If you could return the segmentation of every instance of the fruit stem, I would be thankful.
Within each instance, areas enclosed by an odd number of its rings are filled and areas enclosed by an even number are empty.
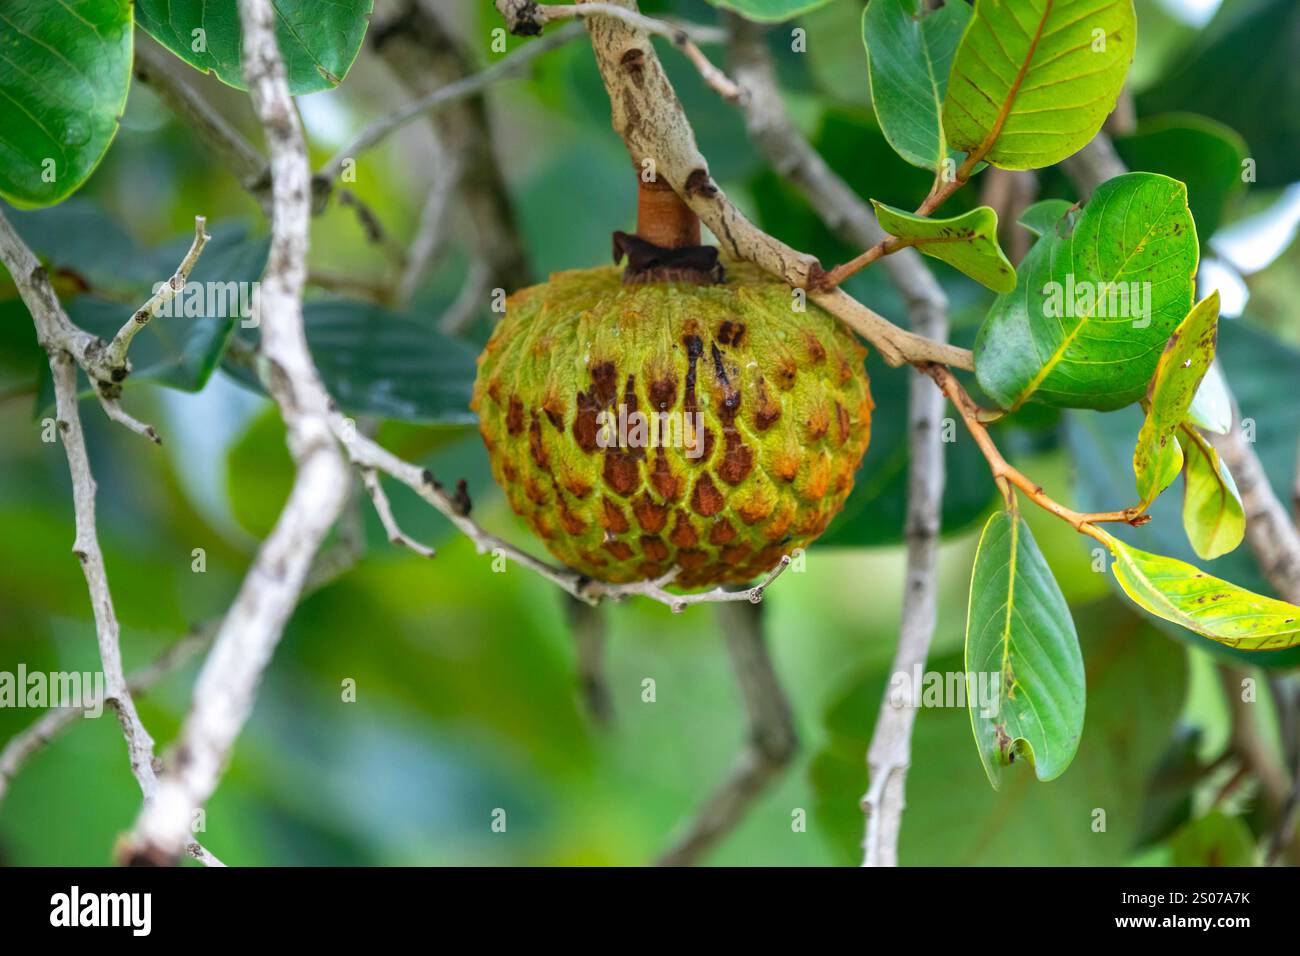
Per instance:
[[[638,175],[638,194],[637,237],[663,249],[676,249],[701,245],[701,230],[699,218],[680,198],[668,183],[660,179],[648,180]]]

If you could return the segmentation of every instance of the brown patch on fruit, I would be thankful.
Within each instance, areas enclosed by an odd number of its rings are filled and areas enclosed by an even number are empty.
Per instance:
[[[781,405],[773,399],[768,390],[766,381],[760,377],[757,387],[757,405],[755,411],[755,427],[760,431],[764,431],[773,425],[781,416],[782,412]]]
[[[670,370],[665,377],[652,381],[649,387],[649,397],[653,411],[666,411],[674,405],[676,400],[677,382],[676,377]]]
[[[518,472],[513,462],[507,459],[502,461],[502,470],[503,474],[509,483],[515,483],[518,479]]]
[[[684,569],[690,570],[700,568],[706,565],[709,560],[709,553],[705,551],[696,549],[683,549],[678,551],[676,558],[678,565]]]
[[[659,505],[655,503],[648,493],[644,493],[634,501],[632,506],[634,516],[642,529],[651,534],[658,534],[666,526],[669,513],[669,508],[665,505]]]
[[[509,400],[506,421],[507,430],[510,435],[516,436],[522,432],[524,421],[524,411],[523,404],[517,395],[512,395]]]
[[[817,403],[806,422],[809,440],[819,440],[828,432],[830,423],[828,411],[824,405]]]
[[[727,346],[740,347],[746,332],[745,323],[731,320],[724,320],[717,333],[717,340]]]
[[[564,478],[562,483],[564,488],[576,498],[581,499],[585,498],[592,490],[592,486],[576,474],[570,473]]]
[[[666,501],[675,501],[681,495],[681,481],[672,472],[665,452],[661,450],[655,457],[655,461],[650,477],[651,482],[661,497]]]
[[[495,378],[488,383],[487,393],[494,403],[498,405],[501,405],[500,392],[500,384],[499,379]]]
[[[588,528],[587,523],[570,509],[562,496],[557,495],[560,524],[567,533],[574,536],[583,534]]]
[[[539,416],[534,411],[529,429],[529,447],[531,456],[538,467],[544,470],[548,470],[548,457],[542,441],[541,429]]]
[[[735,565],[741,565],[750,555],[752,550],[749,545],[741,544],[722,550],[721,557],[725,563]]]
[[[703,344],[698,335],[688,334],[682,340],[687,352],[688,362],[688,369],[685,381],[683,412],[688,415],[692,415],[699,411],[699,406],[696,392],[697,376],[697,363],[703,352]]]
[[[694,548],[698,543],[698,536],[687,512],[678,508],[673,529],[669,536],[670,542],[678,548]]]
[[[797,366],[793,358],[789,356],[781,356],[776,363],[775,371],[778,388],[786,392],[794,386],[797,376]]]
[[[736,537],[737,533],[734,527],[725,519],[720,519],[714,523],[710,529],[709,538],[709,542],[714,545],[722,545],[730,542]]]
[[[621,534],[627,532],[630,526],[622,509],[607,497],[602,497],[602,504],[603,514],[601,518],[601,524],[606,530],[615,534]]]
[[[659,536],[647,535],[639,539],[642,551],[645,557],[653,561],[660,562],[666,561],[670,555],[670,550],[667,545]]]
[[[605,450],[603,477],[607,485],[620,495],[629,496],[640,486],[640,476],[638,458],[644,457],[644,449],[629,449],[612,447]]]
[[[563,401],[558,396],[550,395],[545,400],[542,407],[546,415],[552,426],[559,430],[563,430],[564,426],[564,417],[565,407]]]
[[[607,559],[594,552],[587,550],[579,550],[578,553],[583,560],[591,565],[598,567],[604,567],[608,565]]]
[[[850,417],[848,412],[838,400],[835,404],[838,428],[838,438],[837,445],[843,445],[848,439],[850,435],[851,425]]]
[[[717,468],[717,473],[723,480],[732,485],[738,485],[751,473],[754,463],[752,450],[741,441],[738,431],[731,425],[724,432],[726,447],[722,463]]]
[[[580,448],[589,454],[595,452],[599,446],[598,439],[600,428],[597,421],[598,412],[612,408],[617,392],[615,365],[610,362],[600,362],[591,368],[592,384],[586,392],[579,392],[576,396],[577,412],[573,427],[573,434]]]
[[[545,488],[541,485],[530,475],[524,477],[523,485],[523,489],[527,498],[535,504],[540,505],[544,505],[548,503],[549,497]]]
[[[627,560],[633,556],[634,551],[627,543],[620,540],[615,539],[605,541],[602,545],[612,556],[618,560],[623,561]]]
[[[709,475],[705,472],[697,481],[692,492],[691,503],[692,509],[698,514],[704,517],[711,517],[721,511],[725,505],[725,498],[717,489]]]
[[[825,348],[815,334],[805,329],[804,335],[804,339],[808,354],[809,361],[813,364],[819,364],[826,359],[827,353]]]

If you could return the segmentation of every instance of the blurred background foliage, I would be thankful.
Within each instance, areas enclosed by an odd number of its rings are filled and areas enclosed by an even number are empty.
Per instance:
[[[650,861],[719,779],[744,738],[743,714],[711,608],[676,615],[645,601],[608,608],[608,668],[616,721],[602,730],[583,713],[562,594],[516,567],[500,573],[409,493],[390,490],[405,530],[440,549],[432,563],[389,546],[369,507],[359,508],[369,554],[351,571],[305,600],[291,621],[225,780],[208,808],[203,842],[233,864],[624,864]],[[999,794],[984,779],[964,708],[920,711],[900,851],[905,864],[1253,862],[1258,796],[1216,764],[1231,729],[1215,666],[1232,655],[1208,641],[1156,627],[1119,601],[1082,537],[1033,510],[1026,515],[1076,614],[1088,675],[1087,723],[1078,757],[1060,780],[1040,785],[1021,766]],[[1223,359],[1277,488],[1289,488],[1300,430],[1299,245],[1292,242],[1300,216],[1300,29],[1292,0],[1137,0],[1141,28],[1131,83],[1140,122],[1117,146],[1129,164],[1186,180],[1204,248],[1202,281],[1224,293]],[[277,413],[225,357],[232,324],[204,318],[156,320],[134,349],[127,408],[158,425],[167,443],[156,451],[87,408],[85,422],[99,488],[100,532],[131,670],[225,608],[289,488],[289,462]],[[906,376],[871,359],[877,430],[853,498],[800,573],[786,574],[763,605],[774,661],[791,697],[802,744],[799,759],[709,860],[721,864],[845,864],[857,860],[864,756],[894,650],[901,597]],[[336,201],[314,221],[307,325],[314,353],[332,393],[390,446],[451,481],[464,477],[483,524],[539,551],[496,492],[466,406],[473,356],[491,328],[487,303],[462,342],[436,331],[470,260],[466,223],[456,217],[450,253],[405,307],[382,294],[395,276],[391,258]],[[50,266],[75,321],[111,329],[173,269],[197,213],[207,215],[214,240],[194,277],[255,278],[266,255],[265,225],[255,204],[144,84],[134,84],[116,143],[85,189],[62,206],[11,218]],[[0,296],[0,670],[96,670],[93,623],[72,543],[71,489],[61,449],[39,438],[50,395],[31,324],[6,277]],[[607,260],[610,231],[634,227],[632,179],[588,45],[579,40],[549,54],[487,95],[489,115],[533,277]],[[860,195],[907,207],[925,196],[930,178],[892,153],[872,117],[856,0],[836,0],[770,33],[793,118]],[[103,864],[140,803],[115,721],[82,720],[17,775],[0,809],[0,862]],[[718,181],[765,229],[830,264],[852,255],[750,147],[741,119],[672,50],[663,56]],[[1132,416],[1024,410],[998,439],[1053,495],[1086,508],[1115,507],[1131,499]],[[969,568],[993,490],[975,446],[961,432],[951,446],[933,670],[960,670]],[[428,184],[430,140],[418,122],[359,160],[355,190],[401,243],[412,235]],[[369,120],[409,97],[367,47],[342,87],[299,100],[317,166]],[[164,748],[184,713],[197,664],[190,664],[140,702],[144,721]],[[990,296],[968,279],[930,260],[953,300],[954,338],[969,343]],[[494,61],[490,3],[449,2],[466,50],[482,67]],[[1151,550],[1187,556],[1173,491],[1131,540]],[[256,130],[245,96],[195,72],[186,77],[252,138]],[[879,268],[851,278],[849,290],[900,324],[905,310]],[[644,0],[644,12],[714,24],[718,12],[701,0]],[[1247,586],[1267,589],[1245,547],[1211,569]],[[35,712],[1,709],[0,740],[26,727]],[[1040,193],[1072,196],[1066,179],[1047,170]],[[808,53],[791,52],[790,28],[805,29]],[[1258,160],[1258,182],[1241,182],[1243,158]],[[491,832],[494,807],[508,811],[507,833]],[[655,679],[657,702],[642,702],[643,679]],[[1278,728],[1264,720],[1265,746],[1278,748]],[[356,703],[340,699],[347,678],[357,681]],[[206,571],[192,571],[193,549],[205,549]],[[978,182],[951,205],[977,204]],[[1290,666],[1296,655],[1251,661]]]

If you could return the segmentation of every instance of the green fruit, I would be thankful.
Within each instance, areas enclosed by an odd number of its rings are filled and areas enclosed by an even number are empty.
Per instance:
[[[774,568],[782,556],[815,540],[842,506],[869,441],[872,403],[863,362],[865,350],[833,317],[813,305],[799,312],[791,288],[746,264],[727,264],[727,282],[711,286],[676,283],[624,284],[616,267],[569,271],[513,295],[481,358],[472,401],[495,475],[514,507],[562,563],[601,582],[624,583],[658,577],[677,566],[677,584],[687,588],[746,582]]]

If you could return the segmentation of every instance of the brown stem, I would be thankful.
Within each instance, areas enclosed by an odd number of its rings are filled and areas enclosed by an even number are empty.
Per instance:
[[[686,205],[667,182],[656,177],[648,182],[643,176],[638,176],[638,198],[637,235],[647,242],[664,249],[672,249],[699,246],[701,241],[701,230],[699,216]]]
[[[1114,522],[1139,526],[1148,522],[1151,516],[1138,507],[1109,512],[1080,513],[1057,502],[1045,493],[1041,487],[1005,460],[993,441],[982,421],[985,410],[981,409],[947,368],[941,365],[932,364],[919,367],[932,378],[961,414],[966,426],[989,465],[995,480],[1010,505],[1009,485],[1017,488],[1036,504],[1070,524],[1080,532],[1104,541],[1104,533],[1095,528],[1097,523]]]

